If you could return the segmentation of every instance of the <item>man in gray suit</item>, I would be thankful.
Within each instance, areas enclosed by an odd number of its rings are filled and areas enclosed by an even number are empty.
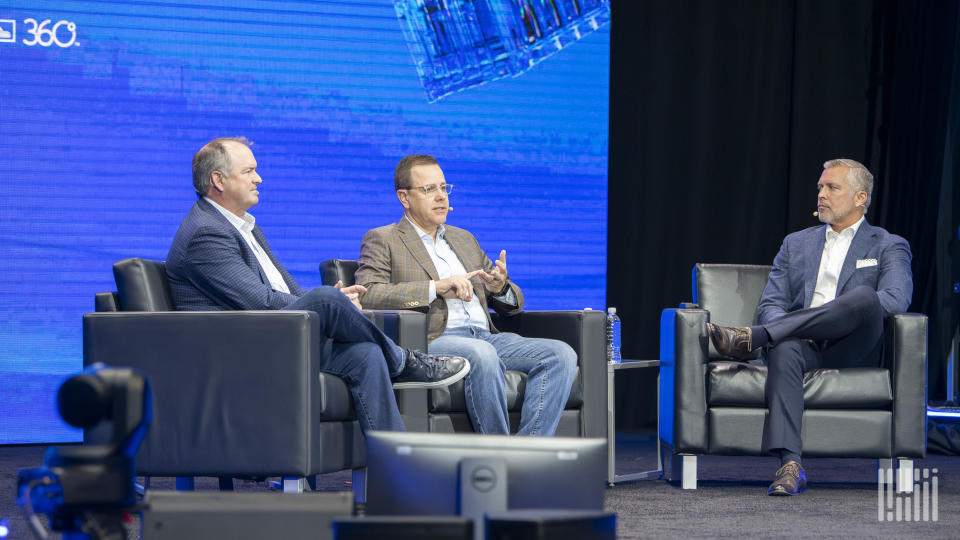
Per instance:
[[[881,363],[883,323],[885,317],[904,312],[910,304],[912,292],[911,253],[907,240],[866,223],[865,216],[871,200],[873,177],[863,164],[849,159],[835,159],[826,162],[818,184],[817,215],[826,226],[813,227],[788,235],[776,257],[757,311],[757,326],[732,328],[708,324],[707,331],[717,351],[736,360],[760,347],[768,368],[766,395],[769,412],[763,435],[763,450],[780,458],[781,464],[767,492],[771,495],[797,495],[806,488],[806,478],[800,462],[802,453],[803,373],[822,367],[876,367]]]
[[[434,387],[459,381],[470,369],[464,358],[432,355],[403,349],[395,344],[361,313],[358,295],[364,291],[364,287],[319,287],[308,291],[301,288],[274,256],[261,229],[247,210],[259,202],[259,188],[262,180],[257,171],[257,163],[249,147],[253,143],[242,137],[217,138],[201,148],[193,158],[193,181],[198,199],[181,223],[167,256],[166,269],[174,303],[179,310],[302,310],[315,312],[324,344],[320,370],[342,378],[350,390],[359,422],[364,430],[403,431],[403,426],[393,392],[393,387]],[[270,358],[264,358],[264,369],[269,369]]]
[[[472,234],[461,228],[444,225],[449,209],[448,193],[452,190],[435,158],[425,155],[411,155],[402,159],[396,167],[394,178],[396,195],[404,209],[404,216],[396,223],[369,231],[363,238],[356,281],[368,289],[360,296],[365,305],[378,309],[419,309],[427,312],[429,353],[462,355],[469,360],[472,369],[463,383],[467,412],[476,433],[508,434],[510,430],[504,373],[506,369],[524,372],[527,376],[518,435],[553,435],[560,421],[576,372],[576,353],[567,344],[557,340],[530,338],[496,330],[489,315],[488,306],[504,316],[519,313],[523,307],[523,293],[508,277],[505,251],[501,251],[497,261],[491,262]]]

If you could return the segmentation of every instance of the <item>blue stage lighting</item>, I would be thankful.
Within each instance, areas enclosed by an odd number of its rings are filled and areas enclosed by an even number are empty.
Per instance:
[[[927,418],[949,418],[960,419],[960,410],[941,409],[934,407],[927,407]]]

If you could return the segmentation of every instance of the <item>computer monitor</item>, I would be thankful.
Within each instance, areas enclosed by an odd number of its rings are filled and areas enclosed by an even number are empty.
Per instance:
[[[366,510],[367,515],[452,515],[475,516],[499,510],[564,509],[602,511],[606,481],[607,440],[596,438],[537,437],[515,437],[496,435],[417,433],[371,431],[366,434],[367,449]]]

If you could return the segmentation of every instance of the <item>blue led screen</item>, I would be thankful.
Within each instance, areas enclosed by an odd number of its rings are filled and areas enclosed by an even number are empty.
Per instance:
[[[111,264],[126,257],[164,258],[178,224],[195,200],[189,173],[192,153],[213,137],[243,135],[252,139],[263,181],[259,204],[251,209],[278,257],[303,287],[319,286],[318,262],[332,257],[356,259],[362,234],[371,228],[399,220],[402,212],[393,190],[393,167],[410,152],[436,155],[453,189],[448,223],[470,229],[493,259],[504,248],[511,276],[524,290],[528,309],[603,308],[605,298],[608,119],[609,9],[607,1],[455,0],[306,1],[0,2],[0,297],[0,444],[78,441],[81,434],[60,421],[53,402],[59,382],[82,367],[81,316],[93,310],[93,294],[114,289]]]

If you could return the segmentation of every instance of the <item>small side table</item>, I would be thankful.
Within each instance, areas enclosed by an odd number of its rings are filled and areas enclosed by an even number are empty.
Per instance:
[[[619,363],[607,362],[607,397],[608,419],[607,429],[608,451],[608,484],[612,486],[619,482],[662,477],[663,470],[662,457],[659,436],[657,433],[657,469],[646,471],[620,475],[616,474],[616,445],[615,402],[615,376],[617,372],[628,369],[643,368],[654,368],[660,366],[660,360],[630,360],[624,359]],[[657,422],[659,422],[659,389],[660,379],[658,373],[657,380]]]

